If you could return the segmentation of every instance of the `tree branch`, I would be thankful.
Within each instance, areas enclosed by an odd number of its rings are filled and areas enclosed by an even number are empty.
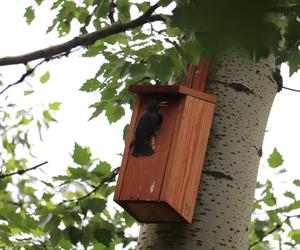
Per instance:
[[[300,90],[296,89],[294,89],[283,86],[282,88],[288,90],[296,92],[300,92]]]
[[[100,187],[104,185],[105,183],[110,182],[118,175],[120,168],[119,166],[118,168],[114,169],[109,176],[102,180],[99,185],[98,184],[95,188],[85,195],[82,196],[78,198],[68,200],[64,200],[57,205],[61,205],[65,203],[75,202],[77,203],[82,200],[88,197],[97,191]]]
[[[17,56],[11,56],[0,58],[0,66],[18,64],[25,64],[31,61],[38,59],[44,58],[47,60],[51,59],[54,55],[65,53],[76,47],[81,46],[87,46],[91,45],[96,41],[107,37],[116,34],[129,30],[136,28],[150,22],[161,21],[166,21],[161,15],[152,15],[153,13],[159,6],[157,3],[149,8],[146,12],[139,17],[135,19],[125,23],[115,23],[105,28],[98,30],[94,32],[81,35],[70,40],[64,43],[46,48],[29,53]]]
[[[30,168],[17,170],[17,171],[9,173],[4,173],[0,174],[0,179],[3,179],[10,176],[17,175],[23,175],[25,173],[29,171],[34,170],[48,163],[47,161],[46,161],[42,163]]]

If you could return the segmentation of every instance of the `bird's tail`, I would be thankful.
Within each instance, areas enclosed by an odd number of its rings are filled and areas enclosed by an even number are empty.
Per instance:
[[[142,143],[134,143],[134,144],[130,146],[135,148],[133,149],[132,153],[132,156],[137,157],[150,156],[154,154],[154,150],[153,149],[148,143],[144,142]]]

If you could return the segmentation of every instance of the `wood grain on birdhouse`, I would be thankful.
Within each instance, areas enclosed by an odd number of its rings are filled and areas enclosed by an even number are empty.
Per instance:
[[[126,142],[120,173],[117,184],[114,199],[119,204],[139,221],[144,222],[191,222],[193,214],[206,148],[216,100],[215,97],[187,87],[181,86],[130,86],[129,90],[139,94],[135,104]],[[154,150],[154,154],[150,156],[140,157],[133,157],[132,150],[129,146],[134,135],[134,131],[139,119],[153,99],[160,101],[168,101],[168,106],[159,108],[159,112],[163,118],[162,124],[151,142]]]

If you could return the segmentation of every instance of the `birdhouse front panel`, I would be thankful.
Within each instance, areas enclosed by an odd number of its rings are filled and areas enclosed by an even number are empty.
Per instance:
[[[123,184],[120,196],[122,199],[129,200],[139,200],[156,201],[159,199],[162,183],[171,143],[172,136],[177,115],[177,104],[179,100],[178,96],[164,96],[158,95],[154,98],[159,101],[166,101],[168,105],[160,108],[159,112],[163,118],[162,124],[160,128],[156,133],[156,136],[152,138],[151,144],[155,153],[153,155],[145,157],[134,157],[131,155],[133,150],[132,147],[129,152],[130,156],[127,158],[126,167],[127,165],[126,172],[123,178]],[[153,96],[145,95],[140,100],[137,117],[131,126],[135,128],[140,117],[146,110],[149,104],[153,100]],[[133,137],[131,139],[132,142]]]

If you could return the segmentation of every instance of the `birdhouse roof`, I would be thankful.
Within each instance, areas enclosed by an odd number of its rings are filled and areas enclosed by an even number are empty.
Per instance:
[[[216,96],[211,95],[191,88],[181,85],[130,85],[129,87],[129,91],[135,93],[144,95],[147,94],[153,94],[182,95],[187,95],[195,97],[211,103],[216,103]]]

